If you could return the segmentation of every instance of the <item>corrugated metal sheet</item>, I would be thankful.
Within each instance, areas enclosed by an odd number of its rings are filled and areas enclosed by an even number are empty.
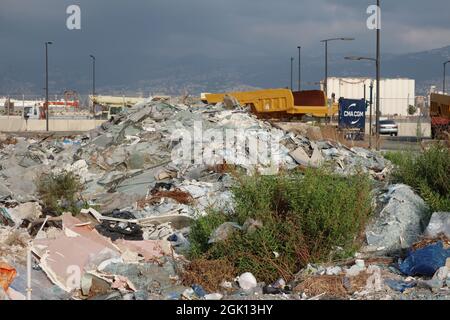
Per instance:
[[[382,79],[380,82],[381,97],[380,98],[380,108],[383,116],[398,115],[403,116],[407,116],[408,114],[407,110],[409,105],[414,105],[415,101],[415,80],[400,78],[398,79]],[[330,98],[334,92],[337,101],[339,98],[354,99],[359,99],[364,98],[364,84],[366,84],[366,94],[367,100],[369,100],[370,92],[369,86],[373,81],[374,87],[374,110],[375,108],[375,104],[376,84],[374,80],[369,78],[328,78],[328,98]],[[375,112],[373,109],[373,115]]]

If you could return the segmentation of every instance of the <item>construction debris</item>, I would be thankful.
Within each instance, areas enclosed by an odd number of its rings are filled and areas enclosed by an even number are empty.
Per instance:
[[[433,213],[429,224],[427,228],[424,233],[426,237],[431,238],[436,238],[440,236],[440,235],[444,235],[446,238],[450,239],[450,212],[436,212],[438,213]]]
[[[6,292],[13,281],[17,273],[14,267],[2,262],[0,262],[0,287],[2,287],[5,292]]]
[[[392,169],[391,163],[378,152],[356,147],[350,148],[338,142],[325,139],[319,127],[307,124],[291,125],[273,124],[258,118],[239,106],[234,97],[228,97],[224,103],[213,106],[200,106],[156,101],[143,101],[123,111],[87,134],[64,139],[0,138],[0,254],[7,264],[0,264],[1,295],[9,299],[15,296],[13,290],[25,295],[24,277],[15,277],[15,270],[24,270],[27,247],[31,246],[33,254],[33,274],[45,275],[51,282],[43,287],[39,297],[65,299],[192,299],[217,300],[231,298],[254,297],[258,294],[291,296],[297,299],[319,299],[327,297],[361,299],[385,295],[406,294],[420,283],[434,290],[444,287],[448,281],[444,268],[448,253],[444,245],[436,244],[436,238],[448,236],[448,213],[435,213],[425,233],[431,242],[420,248],[413,247],[422,237],[428,208],[409,186],[382,184]],[[387,253],[399,257],[401,249],[416,249],[397,265],[401,272],[384,262],[358,258],[347,264],[317,266],[309,265],[292,281],[281,279],[269,284],[259,283],[249,271],[238,276],[231,261],[195,260],[189,263],[184,256],[190,246],[189,238],[192,222],[213,208],[225,214],[235,212],[231,188],[235,185],[236,173],[270,175],[297,169],[325,167],[343,177],[364,171],[376,181],[378,190],[387,189],[374,198],[379,210],[367,228],[365,253]],[[75,206],[60,216],[48,209],[36,193],[35,180],[37,175],[45,172],[51,173],[72,172],[85,187],[76,197]],[[267,221],[248,219],[241,225],[227,221],[211,231],[208,239],[210,244],[227,240],[233,232],[252,234],[263,228]],[[408,281],[405,276],[421,276],[432,277]],[[56,205],[66,210],[67,204],[60,201]],[[280,259],[280,253],[273,251],[273,259]],[[416,265],[425,258],[428,265]]]
[[[372,223],[369,224],[366,229],[366,237],[369,248],[366,248],[366,251],[392,252],[411,247],[417,241],[422,234],[427,215],[428,209],[425,203],[409,186],[403,185],[392,185],[386,193],[380,196],[380,201],[383,205],[381,210]]]

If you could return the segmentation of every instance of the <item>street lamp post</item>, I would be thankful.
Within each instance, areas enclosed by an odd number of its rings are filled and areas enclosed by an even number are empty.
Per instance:
[[[446,92],[446,66],[449,62],[450,64],[450,60],[448,61],[443,64],[444,68],[443,79],[443,93],[445,96]]]
[[[290,86],[292,92],[293,90],[293,65],[294,59],[295,58],[291,57],[291,71]]]
[[[322,43],[325,43],[325,73],[324,88],[325,94],[328,100],[328,42],[333,41],[339,41],[337,40],[344,41],[351,41],[356,40],[353,38],[333,38],[329,39],[321,40]]]
[[[371,84],[370,89],[371,87],[371,92],[370,111],[369,120],[370,124],[369,129],[370,127],[369,134],[369,147],[371,150],[372,146],[372,92],[373,84]],[[359,61],[363,60],[367,60],[375,62],[377,71],[378,71],[378,60],[373,58],[367,57],[355,57],[351,56],[353,57],[345,57],[346,60]],[[377,114],[376,118],[379,119],[378,112],[379,109],[377,105]],[[377,123],[377,137],[378,139],[378,121]],[[380,91],[377,91],[377,99],[379,94],[378,92]],[[378,141],[377,139],[377,147],[378,149]],[[379,102],[378,98],[377,101]],[[377,88],[379,88],[378,85]]]
[[[94,118],[95,116],[95,71],[96,71],[95,67],[96,59],[94,55],[90,55],[91,59],[92,57],[93,67],[93,79],[92,96],[92,112]]]
[[[299,68],[298,73],[298,91],[301,91],[301,46],[296,47],[298,48],[299,53],[298,64]]]
[[[380,149],[380,88],[381,66],[381,56],[380,51],[381,43],[380,36],[381,23],[380,19],[381,19],[380,13],[381,11],[380,0],[377,0],[377,5],[378,9],[377,16],[377,38],[376,61],[376,150],[379,151]]]
[[[48,45],[50,45],[54,43],[50,41],[47,42],[45,42],[46,68],[46,94],[45,107],[46,127],[46,131],[49,131],[49,107],[48,88]]]
[[[369,148],[372,149],[372,138],[373,130],[372,119],[373,107],[372,109],[373,103],[373,80],[370,85],[370,99],[369,106],[370,104],[369,115],[369,122],[370,124],[369,129]]]

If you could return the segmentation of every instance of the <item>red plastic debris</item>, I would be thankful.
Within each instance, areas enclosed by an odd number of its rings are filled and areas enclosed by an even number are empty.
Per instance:
[[[13,281],[17,273],[15,269],[11,266],[5,263],[1,262],[0,263],[0,286],[3,287],[4,291],[6,292]]]

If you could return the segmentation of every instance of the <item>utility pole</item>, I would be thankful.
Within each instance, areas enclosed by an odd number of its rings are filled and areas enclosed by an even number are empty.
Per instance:
[[[381,66],[381,53],[380,55],[381,37],[380,33],[381,25],[381,11],[380,0],[377,0],[377,11],[378,9],[377,16],[377,34],[376,65],[376,122],[376,150],[379,151],[380,149],[380,88]]]
[[[46,131],[49,131],[49,107],[48,88],[48,45],[50,45],[54,42],[45,42],[45,46],[46,62],[46,96],[45,105],[44,110],[45,108],[46,126]]]
[[[372,126],[373,128],[372,119],[372,114],[373,96],[373,80],[370,85],[370,99],[369,106],[370,104],[369,117],[369,149],[372,149],[372,131],[373,133]]]
[[[298,64],[299,68],[298,73],[298,91],[301,91],[301,46],[298,46],[299,56]]]
[[[96,69],[95,67],[96,59],[94,55],[90,55],[91,59],[92,57],[93,65],[93,80],[92,97],[92,112],[94,119],[95,117],[95,94],[96,96],[95,89],[95,73]]]
[[[291,57],[291,71],[290,86],[292,92],[293,90],[293,65],[294,59],[295,58]]]
[[[367,101],[366,98],[367,98],[366,95],[366,85],[364,81],[363,91],[364,90],[363,94],[364,98],[365,103]]]

